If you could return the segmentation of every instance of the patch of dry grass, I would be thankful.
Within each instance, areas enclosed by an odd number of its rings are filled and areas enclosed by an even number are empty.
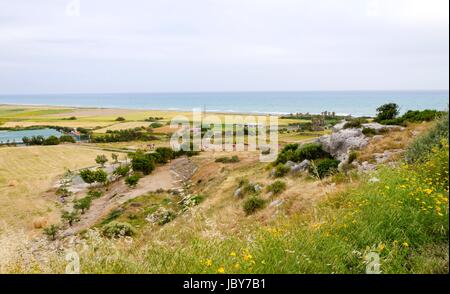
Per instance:
[[[33,220],[43,216],[52,219],[58,213],[53,200],[44,196],[45,192],[52,188],[58,177],[68,169],[72,170],[95,165],[95,157],[100,154],[104,154],[109,157],[111,153],[74,145],[60,145],[58,146],[9,147],[0,149],[0,219],[6,224],[14,227],[31,229]]]

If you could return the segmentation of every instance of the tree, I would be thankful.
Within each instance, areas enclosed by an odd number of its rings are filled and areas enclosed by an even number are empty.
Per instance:
[[[72,226],[74,222],[76,222],[80,220],[79,213],[78,215],[77,211],[67,212],[69,211],[64,211],[61,216],[61,218],[69,224],[69,226]]]
[[[397,104],[393,103],[389,103],[381,106],[376,109],[377,111],[377,115],[375,120],[378,122],[382,122],[380,121],[395,119],[399,113],[399,107]]]
[[[86,197],[79,199],[74,202],[74,209],[79,210],[81,210],[81,214],[84,214],[86,210],[87,210],[90,208],[92,201],[93,200],[89,197]]]
[[[141,151],[137,151],[133,156],[131,162],[133,170],[134,171],[139,171],[145,174],[146,175],[150,174],[155,168],[155,164],[153,160],[151,158]]]
[[[117,116],[116,121],[125,121],[125,118],[123,117],[118,117]]]
[[[48,236],[50,240],[54,241],[55,239],[56,241],[56,237],[59,230],[59,226],[58,226],[54,224],[50,226],[43,229],[44,234]]]
[[[118,163],[118,155],[114,153],[113,154],[112,152],[111,157],[114,163]]]
[[[103,168],[105,165],[105,164],[108,160],[106,156],[104,155],[98,155],[95,160],[97,164],[100,164]]]

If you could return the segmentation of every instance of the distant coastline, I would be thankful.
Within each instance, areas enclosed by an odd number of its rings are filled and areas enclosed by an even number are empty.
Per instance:
[[[401,111],[431,109],[443,110],[448,108],[449,90],[436,90],[434,91],[331,91],[279,92],[210,92],[188,93],[115,93],[93,94],[59,94],[37,95],[0,95],[0,105],[68,107],[79,108],[146,110],[184,112],[191,111],[195,108],[211,113],[254,114],[263,114],[284,115],[292,113],[305,113],[318,114],[324,111],[334,112],[338,115],[373,116],[378,106],[385,103],[393,102],[400,105]]]

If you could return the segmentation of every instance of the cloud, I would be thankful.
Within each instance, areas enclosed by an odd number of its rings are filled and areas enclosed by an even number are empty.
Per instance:
[[[73,0],[48,0],[36,1],[3,1],[0,5],[0,88],[5,92],[30,92],[141,91],[264,90],[305,90],[411,88],[448,88],[448,0],[243,0],[154,0],[148,1],[80,0],[80,16],[71,17],[66,14],[66,6]],[[128,71],[127,77],[111,71]],[[23,90],[23,84],[30,86]]]

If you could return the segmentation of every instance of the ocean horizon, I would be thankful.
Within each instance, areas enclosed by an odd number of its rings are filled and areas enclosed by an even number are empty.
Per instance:
[[[387,103],[397,103],[400,107],[402,113],[408,110],[418,110],[431,109],[444,110],[448,109],[449,97],[449,90],[422,91],[332,91],[252,92],[187,92],[135,93],[102,93],[64,94],[0,95],[0,104],[25,105],[41,105],[75,107],[110,108],[121,108],[134,109],[157,110],[190,111],[196,107],[211,112],[250,113],[285,114],[294,113],[307,113],[316,114],[324,111],[333,112],[340,115],[367,116],[375,115],[377,106]]]

